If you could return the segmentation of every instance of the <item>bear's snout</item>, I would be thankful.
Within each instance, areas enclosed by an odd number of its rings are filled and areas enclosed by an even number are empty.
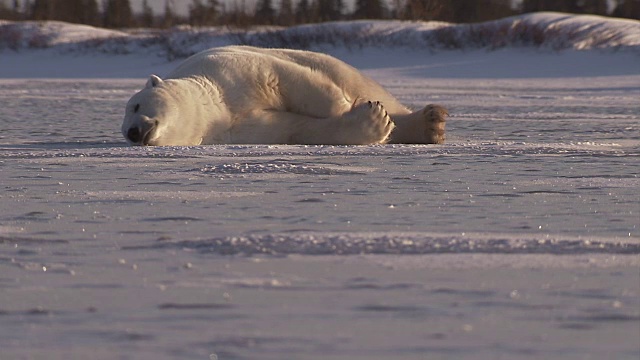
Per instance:
[[[126,137],[132,142],[135,143],[139,143],[142,139],[142,134],[139,128],[137,127],[133,127],[128,130]]]
[[[133,124],[126,132],[125,136],[132,144],[137,145],[148,145],[153,131],[157,125],[158,121],[147,121],[147,119],[142,119],[144,120],[137,124]]]

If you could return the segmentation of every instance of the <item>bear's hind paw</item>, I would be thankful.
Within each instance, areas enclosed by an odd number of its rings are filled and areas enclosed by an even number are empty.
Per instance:
[[[429,104],[422,111],[424,118],[426,127],[425,130],[426,143],[437,144],[441,144],[445,142],[445,128],[447,116],[449,115],[447,109],[442,106],[435,104]]]

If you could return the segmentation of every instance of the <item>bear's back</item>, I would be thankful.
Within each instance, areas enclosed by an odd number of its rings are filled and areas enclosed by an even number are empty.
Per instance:
[[[269,49],[246,46],[227,46],[203,51],[190,57],[181,64],[170,74],[167,78],[179,78],[197,75],[205,76],[221,86],[236,86],[241,83],[255,83],[255,78],[260,77],[265,73],[271,71],[277,66],[282,69],[300,67],[310,71],[315,76],[321,74],[353,97],[368,100],[381,101],[390,112],[399,112],[407,110],[397,100],[376,82],[364,75],[360,71],[338,59],[325,54],[301,50],[281,49]]]

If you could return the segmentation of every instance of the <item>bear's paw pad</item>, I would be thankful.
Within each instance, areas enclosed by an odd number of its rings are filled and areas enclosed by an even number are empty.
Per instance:
[[[441,144],[445,142],[445,128],[447,116],[449,115],[447,109],[442,106],[434,104],[430,104],[425,107],[422,112],[426,126],[425,131],[426,143]]]

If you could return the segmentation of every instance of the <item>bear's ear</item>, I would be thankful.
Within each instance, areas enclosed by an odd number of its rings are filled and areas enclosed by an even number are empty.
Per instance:
[[[158,86],[159,84],[163,82],[163,80],[159,77],[155,75],[151,75],[146,84],[146,88],[150,88]]]

